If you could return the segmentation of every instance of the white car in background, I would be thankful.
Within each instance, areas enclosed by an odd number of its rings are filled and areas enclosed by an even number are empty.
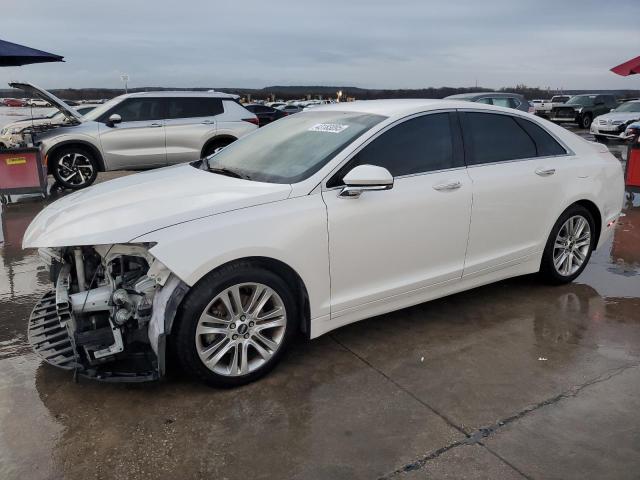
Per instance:
[[[548,117],[550,115],[553,108],[561,105],[567,102],[571,97],[570,95],[555,95],[549,100],[541,100],[537,103],[534,104],[535,112],[536,114],[544,117]]]
[[[164,375],[167,343],[188,372],[213,385],[242,385],[268,373],[300,330],[311,339],[350,323],[510,277],[538,272],[551,283],[569,283],[584,271],[593,250],[607,241],[621,212],[624,191],[621,164],[603,145],[591,143],[559,126],[517,110],[460,101],[432,100],[361,101],[320,107],[279,120],[226,147],[208,159],[112,180],[64,197],[43,210],[25,231],[23,248],[37,248],[51,267],[54,289],[42,297],[29,320],[29,342],[50,363],[100,380],[141,381]]]
[[[593,134],[598,141],[603,141],[607,139],[625,139],[625,131],[630,124],[640,120],[640,100],[636,100],[626,102],[617,107],[610,112],[596,117],[592,122],[590,128],[590,133]]]

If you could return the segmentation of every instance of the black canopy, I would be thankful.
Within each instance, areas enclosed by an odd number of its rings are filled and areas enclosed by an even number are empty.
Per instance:
[[[0,67],[17,66],[36,63],[51,62],[64,61],[62,56],[57,55],[2,40],[0,40]]]

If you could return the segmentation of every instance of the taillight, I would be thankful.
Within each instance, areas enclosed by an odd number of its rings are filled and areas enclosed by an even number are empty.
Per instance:
[[[257,126],[259,125],[259,121],[257,117],[252,117],[250,118],[246,118],[242,119],[242,120],[253,124]]]

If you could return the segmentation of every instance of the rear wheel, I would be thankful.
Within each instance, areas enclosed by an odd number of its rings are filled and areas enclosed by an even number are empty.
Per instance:
[[[560,217],[554,226],[549,237],[543,254],[540,272],[546,280],[556,284],[569,283],[579,276],[587,265],[596,242],[595,234],[595,225],[593,217],[587,209],[578,205],[574,205],[565,211]]]
[[[174,341],[175,351],[181,363],[186,370],[210,385],[224,387],[239,386],[253,381],[265,375],[275,366],[293,337],[297,318],[296,304],[293,295],[285,282],[275,274],[247,263],[240,263],[216,270],[203,279],[191,290],[182,307]]]
[[[75,190],[85,188],[89,186],[95,181],[98,171],[98,164],[94,155],[85,148],[72,146],[64,148],[55,153],[50,165],[49,169],[58,183],[62,187]]]

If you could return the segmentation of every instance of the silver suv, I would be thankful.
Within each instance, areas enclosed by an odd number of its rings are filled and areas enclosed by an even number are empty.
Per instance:
[[[47,162],[48,169],[62,187],[76,189],[87,187],[93,183],[99,171],[147,169],[196,160],[211,153],[258,128],[258,118],[239,104],[236,96],[218,92],[147,92],[122,95],[96,108],[83,117],[55,96],[31,84],[12,82],[11,86],[22,89],[49,101],[68,117],[73,124],[34,133],[35,142],[40,145]]]

